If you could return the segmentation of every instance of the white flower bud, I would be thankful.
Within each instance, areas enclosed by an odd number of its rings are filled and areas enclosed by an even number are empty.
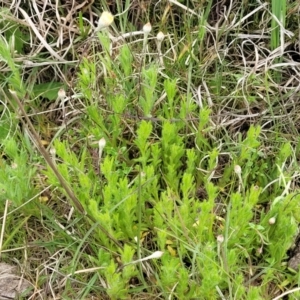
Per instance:
[[[157,35],[156,37],[158,41],[158,42],[162,42],[165,36],[163,32],[160,31]]]
[[[240,175],[242,171],[240,166],[239,165],[235,165],[234,168],[234,172],[238,175]]]
[[[261,247],[257,249],[257,254],[260,255],[263,253],[263,247]]]
[[[62,100],[66,97],[66,93],[64,89],[62,88],[60,88],[58,92],[58,97],[61,101]]]
[[[51,149],[50,147],[50,151],[49,151],[52,157],[53,155],[55,158],[56,153],[56,149],[52,147]]]
[[[164,253],[163,251],[155,251],[154,253],[149,256],[145,257],[148,259],[156,259],[161,257]]]
[[[221,244],[222,243],[224,242],[224,236],[222,235],[218,235],[217,238],[217,242]]]
[[[276,219],[277,218],[273,217],[271,218],[270,218],[268,222],[269,222],[270,225],[274,225],[276,223]]]
[[[106,142],[105,138],[102,137],[99,141],[98,143],[99,147],[99,149],[103,150],[106,144]]]
[[[147,23],[143,26],[143,30],[144,34],[149,34],[151,32],[152,28],[151,24],[150,23],[149,21],[148,23]]]
[[[103,11],[99,19],[98,24],[96,31],[98,31],[102,29],[111,25],[114,19],[114,17],[110,12],[106,11]]]

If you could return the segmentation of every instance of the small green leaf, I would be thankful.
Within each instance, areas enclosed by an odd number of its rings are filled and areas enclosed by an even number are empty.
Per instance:
[[[47,83],[43,83],[34,85],[33,90],[34,97],[41,97],[46,98],[52,101],[57,99],[59,89],[63,87],[61,82],[51,82]]]

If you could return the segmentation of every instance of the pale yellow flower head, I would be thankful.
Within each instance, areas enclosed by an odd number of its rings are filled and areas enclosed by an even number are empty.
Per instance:
[[[111,25],[114,19],[114,17],[110,12],[106,11],[103,11],[99,19],[97,28],[96,30],[98,31],[102,29]]]

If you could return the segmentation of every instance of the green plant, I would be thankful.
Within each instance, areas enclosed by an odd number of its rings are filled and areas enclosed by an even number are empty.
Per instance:
[[[19,11],[4,2],[0,15],[1,98],[0,111],[0,195],[3,203],[0,240],[1,258],[5,260],[17,259],[25,271],[24,276],[39,290],[49,285],[52,298],[83,299],[94,297],[116,299],[141,298],[198,299],[272,299],[297,292],[299,271],[290,267],[296,247],[300,217],[298,212],[299,150],[297,115],[298,83],[295,74],[299,73],[297,64],[283,46],[290,32],[300,23],[295,14],[297,4],[272,2],[271,15],[268,4],[249,1],[215,4],[211,1],[173,1],[171,6],[159,1],[153,8],[145,2],[138,6],[125,0],[109,4],[103,1],[69,7],[68,3],[60,7],[50,0],[42,8],[32,3],[20,3]],[[94,12],[99,12],[99,19],[95,20]],[[273,52],[281,46],[281,53]]]

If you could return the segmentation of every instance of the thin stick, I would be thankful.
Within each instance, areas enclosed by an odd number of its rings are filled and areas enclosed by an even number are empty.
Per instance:
[[[6,200],[5,205],[5,207],[3,217],[2,227],[1,231],[0,242],[0,256],[1,258],[2,248],[3,240],[5,229],[6,220],[7,212],[9,204],[9,200]]]

